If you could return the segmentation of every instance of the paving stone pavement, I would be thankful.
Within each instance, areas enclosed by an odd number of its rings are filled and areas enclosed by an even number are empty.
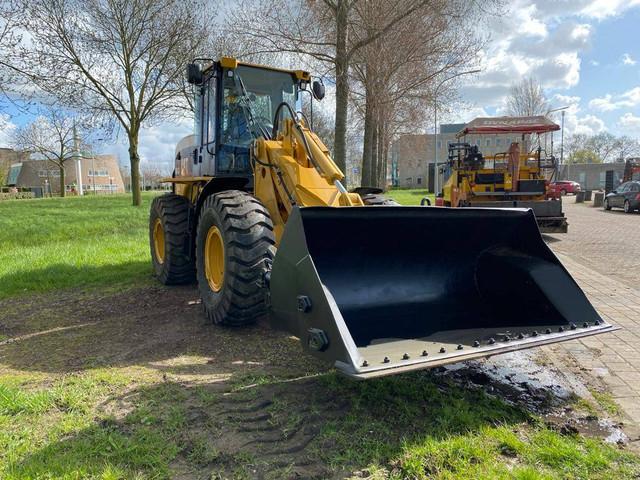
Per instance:
[[[582,288],[600,314],[609,322],[622,328],[616,332],[553,345],[549,348],[556,354],[565,354],[587,373],[599,379],[606,385],[616,401],[627,415],[636,425],[640,425],[640,214],[626,214],[595,209],[587,204],[575,204],[574,199],[570,197],[564,207],[568,218],[570,233],[566,235],[557,235],[549,244]]]

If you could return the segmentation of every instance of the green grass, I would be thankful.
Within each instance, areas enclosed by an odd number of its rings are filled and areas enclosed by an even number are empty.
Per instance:
[[[283,376],[266,367],[233,374],[225,389],[254,403],[272,397],[270,425],[287,436],[301,426],[317,426],[320,432],[304,454],[319,459],[337,475],[365,469],[370,479],[587,479],[636,478],[640,473],[640,460],[636,456],[599,441],[552,431],[537,416],[478,390],[467,389],[429,371],[356,383],[334,373],[312,379],[296,390],[296,383],[286,384],[274,397],[272,389]],[[110,363],[101,359],[79,371],[79,362],[62,363],[58,336],[41,337],[39,355],[47,354],[55,368],[10,367],[11,362],[0,360],[0,479],[162,479],[174,477],[176,461],[197,477],[254,478],[254,466],[279,460],[247,447],[225,453],[226,438],[237,426],[228,420],[221,391],[205,383],[197,386],[164,380],[143,359],[126,366],[96,367]],[[147,235],[147,216],[151,195],[145,195],[143,207],[132,208],[128,196],[95,197],[2,202],[0,208],[0,297],[71,288],[129,286],[146,282],[150,277]],[[419,204],[425,190],[394,190],[388,194],[404,205]],[[615,414],[617,406],[607,394],[593,394],[601,408]],[[283,466],[277,478],[291,478],[290,466]],[[55,320],[34,317],[27,320],[34,324]],[[265,350],[276,348],[266,341]]]
[[[348,398],[352,408],[346,417],[327,422],[323,429],[324,445],[335,445],[333,449],[321,449],[316,452],[337,469],[346,464],[367,465],[367,472],[378,472],[370,478],[413,479],[556,479],[583,479],[634,478],[640,471],[640,459],[613,446],[575,435],[564,435],[548,428],[534,416],[520,408],[508,405],[479,391],[457,387],[442,379],[434,379],[427,371],[418,374],[357,383],[345,383],[335,376],[326,378],[327,387],[334,390],[335,398]]]
[[[130,195],[93,196],[9,201],[0,202],[0,299],[20,294],[47,291],[64,288],[77,287],[132,285],[150,278],[150,264],[148,248],[148,216],[150,200],[156,195],[147,193],[143,195],[143,206],[132,208]]]
[[[425,197],[429,198],[433,206],[434,204],[434,194],[425,189],[403,189],[398,188],[389,190],[386,194],[386,196],[393,199],[402,205],[420,205],[421,200]]]

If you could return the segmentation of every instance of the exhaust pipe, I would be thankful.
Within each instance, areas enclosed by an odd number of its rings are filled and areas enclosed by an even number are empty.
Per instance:
[[[383,208],[359,207],[317,207],[295,208],[289,218],[271,271],[269,291],[272,325],[300,338],[304,349],[314,355],[332,362],[339,371],[356,378],[368,378],[441,365],[610,331],[615,328],[603,321],[570,275],[543,241],[532,210],[507,209],[412,207],[387,206]]]

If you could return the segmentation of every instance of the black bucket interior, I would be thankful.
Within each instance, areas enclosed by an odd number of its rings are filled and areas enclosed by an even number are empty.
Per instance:
[[[339,208],[304,208],[301,212],[308,249],[321,281],[334,297],[351,335],[358,348],[366,346],[378,339],[411,339],[459,329],[498,329],[503,326],[530,327],[541,325],[567,325],[573,322],[596,321],[599,317],[575,282],[542,240],[533,213],[529,211],[461,208],[385,207]]]

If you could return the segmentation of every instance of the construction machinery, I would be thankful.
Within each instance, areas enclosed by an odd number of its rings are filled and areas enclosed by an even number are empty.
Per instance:
[[[558,198],[550,198],[547,194],[548,185],[557,170],[555,157],[543,155],[542,145],[530,150],[530,137],[555,131],[561,127],[544,117],[515,117],[477,118],[465,126],[457,135],[458,139],[463,139],[470,135],[514,134],[521,135],[521,140],[510,144],[507,151],[490,156],[481,154],[479,147],[463,141],[449,144],[449,154],[445,174],[446,179],[438,203],[445,206],[458,207],[529,208],[533,210],[541,233],[567,233],[568,224],[562,209],[562,200]]]
[[[603,322],[586,297],[540,237],[532,210],[466,209],[366,205],[367,189],[348,192],[343,184],[344,175],[330,157],[329,151],[294,107],[303,94],[321,100],[325,88],[308,73],[247,64],[226,57],[216,61],[200,61],[188,67],[188,81],[195,86],[195,134],[183,139],[177,147],[174,176],[164,180],[172,184],[172,193],[153,199],[150,215],[150,246],[154,272],[164,284],[185,283],[196,278],[205,313],[216,324],[240,326],[268,317],[273,325],[299,338],[305,351],[333,363],[339,371],[356,378],[367,378],[450,363],[610,331],[613,327]]]

